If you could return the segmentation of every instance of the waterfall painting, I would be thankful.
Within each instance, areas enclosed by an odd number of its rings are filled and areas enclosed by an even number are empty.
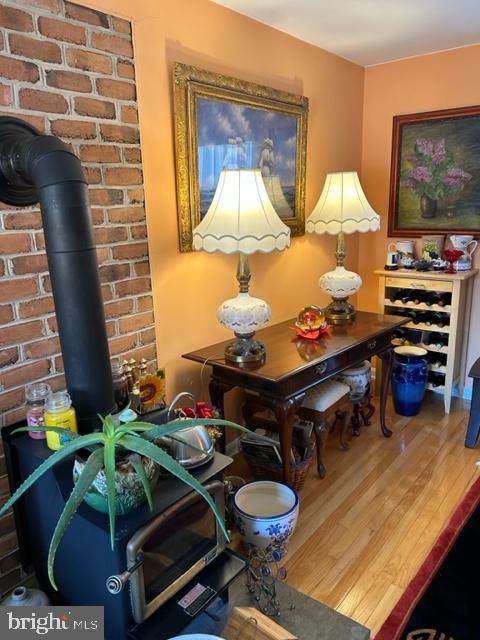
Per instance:
[[[206,213],[213,199],[221,170],[228,169],[257,169],[261,172],[268,195],[277,213],[290,228],[292,235],[302,235],[304,231],[306,140],[308,105],[307,98],[177,63],[174,69],[174,93],[176,148],[177,192],[180,251],[192,251],[192,231]]]
[[[476,106],[431,112],[397,116],[393,120],[393,133],[389,219],[389,236],[419,236],[433,232],[480,234],[480,107]]]

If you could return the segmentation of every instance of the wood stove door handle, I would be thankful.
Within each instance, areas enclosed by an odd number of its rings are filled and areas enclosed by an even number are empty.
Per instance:
[[[115,595],[119,594],[124,588],[133,573],[142,565],[144,561],[144,557],[143,553],[139,553],[136,560],[135,564],[121,574],[116,574],[108,577],[106,581],[106,586],[107,590],[110,594]]]

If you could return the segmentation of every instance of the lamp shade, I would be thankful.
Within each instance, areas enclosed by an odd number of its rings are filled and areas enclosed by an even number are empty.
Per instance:
[[[257,252],[269,253],[275,250],[282,250],[290,246],[290,229],[282,222],[270,201],[265,188],[262,176],[259,170],[222,170],[213,200],[205,216],[193,232],[193,246],[195,250],[204,250],[208,252],[221,252],[227,254],[239,252],[248,255]]]
[[[320,197],[314,209],[306,222],[306,232],[321,234],[326,233],[336,235],[342,232],[348,234],[358,231],[360,232],[377,231],[380,227],[380,216],[373,210],[364,193],[359,180],[357,172],[327,173],[325,184]]]

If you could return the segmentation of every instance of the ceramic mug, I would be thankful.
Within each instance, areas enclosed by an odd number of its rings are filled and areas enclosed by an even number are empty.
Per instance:
[[[455,264],[455,269],[458,271],[469,271],[472,267],[472,257],[478,244],[472,235],[451,235],[449,238],[454,249],[463,251],[463,254]]]
[[[398,255],[396,250],[392,251],[388,250],[387,253],[386,266],[391,267],[395,267],[395,269],[398,265]]]

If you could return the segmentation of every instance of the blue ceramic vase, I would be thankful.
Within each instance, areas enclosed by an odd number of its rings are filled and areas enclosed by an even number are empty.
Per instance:
[[[394,358],[392,372],[392,391],[395,409],[397,414],[405,416],[413,416],[418,414],[422,403],[426,387],[428,370],[428,366],[427,351],[423,348],[411,346],[402,346],[394,349]]]

